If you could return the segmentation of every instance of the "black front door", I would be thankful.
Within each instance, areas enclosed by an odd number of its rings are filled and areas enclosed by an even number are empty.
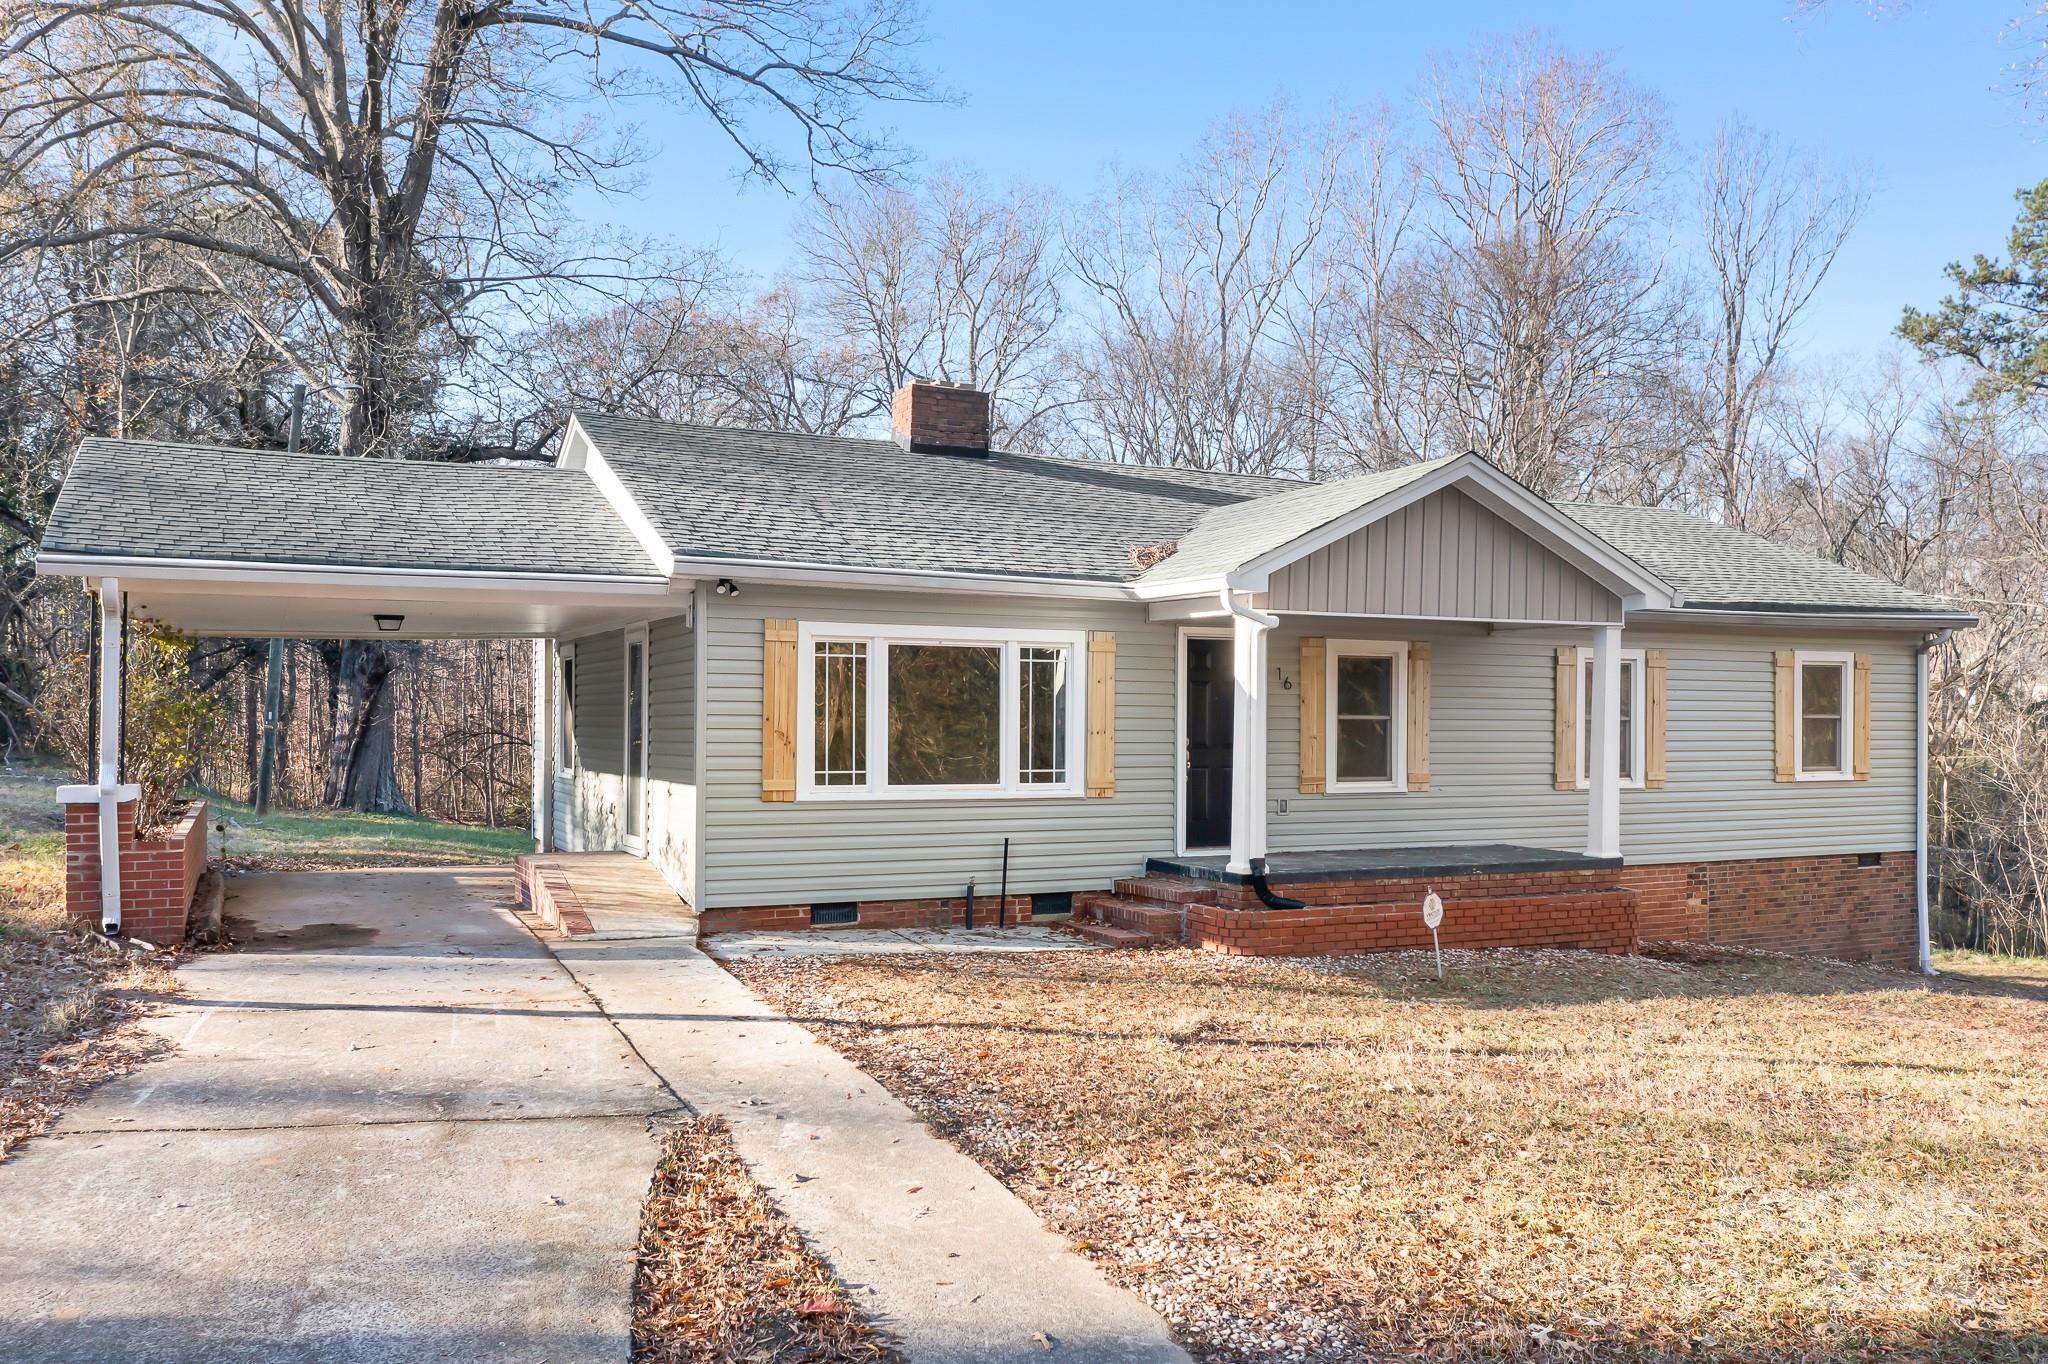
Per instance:
[[[1185,755],[1186,777],[1185,844],[1190,848],[1226,848],[1230,842],[1234,697],[1232,667],[1233,644],[1229,639],[1189,638],[1186,642],[1185,679]]]

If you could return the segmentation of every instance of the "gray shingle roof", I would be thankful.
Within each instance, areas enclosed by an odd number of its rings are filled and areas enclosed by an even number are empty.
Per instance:
[[[1330,482],[1289,487],[1249,504],[1206,512],[1181,539],[1175,553],[1143,575],[1146,582],[1171,582],[1225,573],[1398,489],[1446,463],[1452,456]]]
[[[578,413],[578,421],[678,557],[747,559],[893,570],[947,571],[1122,582],[1138,577],[1130,550],[1180,538],[1206,512],[1302,485],[1294,481],[1004,452],[978,457],[905,452],[892,441],[739,430]]]
[[[1687,607],[1760,610],[1883,611],[1957,613],[1952,604],[1816,557],[1812,554],[1751,533],[1667,509],[1587,503],[1557,503],[1560,510],[1679,589]]]
[[[392,568],[657,577],[660,572],[587,475],[581,472],[279,454],[235,448],[95,438],[81,443],[41,543],[45,552]]]

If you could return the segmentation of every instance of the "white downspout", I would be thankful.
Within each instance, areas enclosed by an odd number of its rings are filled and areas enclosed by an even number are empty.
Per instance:
[[[1621,626],[1608,625],[1595,628],[1587,748],[1589,800],[1586,854],[1591,857],[1614,858],[1622,855],[1620,832],[1620,748],[1619,707]]]
[[[1218,594],[1225,612],[1233,618],[1233,664],[1234,684],[1231,848],[1227,871],[1236,874],[1250,874],[1253,860],[1264,858],[1266,851],[1266,633],[1278,624],[1278,618],[1239,602],[1227,585]]]
[[[119,771],[122,697],[121,692],[122,635],[119,579],[105,576],[99,581],[101,622],[99,767],[98,786],[100,873],[103,933],[110,937],[120,935],[122,921],[121,908],[119,820]]]
[[[552,825],[551,801],[554,741],[552,695],[555,649],[552,636],[533,640],[533,671],[531,732],[533,765],[531,810],[535,853],[547,853]]]
[[[1917,937],[1919,968],[1923,975],[1932,976],[1938,974],[1932,964],[1931,948],[1927,825],[1929,764],[1928,724],[1929,714],[1928,694],[1929,654],[1950,638],[1952,631],[1944,629],[1926,638],[1916,650],[1915,666],[1916,764],[1916,830],[1915,859]]]

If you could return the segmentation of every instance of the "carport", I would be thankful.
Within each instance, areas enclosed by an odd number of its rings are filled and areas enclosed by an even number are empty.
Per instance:
[[[535,716],[546,716],[547,657],[555,639],[616,628],[679,610],[692,585],[672,582],[669,555],[649,528],[630,525],[600,483],[607,471],[365,460],[142,441],[91,439],[81,444],[36,557],[39,573],[79,577],[97,598],[97,771],[91,784],[62,788],[62,800],[97,809],[100,923],[109,934],[121,930],[120,807],[138,793],[123,781],[123,661],[129,621],[151,619],[193,636],[360,640],[529,639],[536,641]],[[550,726],[534,727],[534,807],[538,831],[547,827]]]

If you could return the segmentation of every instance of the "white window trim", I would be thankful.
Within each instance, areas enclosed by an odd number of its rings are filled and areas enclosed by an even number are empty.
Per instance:
[[[1087,632],[853,623],[799,622],[797,634],[797,800],[802,801],[886,801],[1074,798],[1084,797],[1085,713]],[[1000,646],[1000,783],[986,786],[895,786],[887,783],[888,648],[892,643]],[[815,644],[835,640],[867,643],[867,783],[862,786],[820,786],[815,783]],[[1017,780],[1020,761],[1017,696],[1019,648],[1050,645],[1069,649],[1066,782],[1025,784]]]
[[[1630,771],[1634,774],[1619,781],[1621,789],[1644,790],[1646,678],[1646,650],[1625,648],[1618,651],[1621,661],[1632,665],[1630,688],[1631,714],[1635,720],[1631,736]],[[1585,719],[1587,697],[1582,694],[1577,739],[1577,789],[1590,790],[1590,776],[1588,750],[1590,735]],[[1586,672],[1593,652],[1589,647],[1579,647],[1576,652],[1579,687],[1587,688]]]
[[[578,690],[581,686],[580,670],[577,666],[575,643],[558,644],[556,651],[552,721],[556,738],[555,771],[558,776],[573,777],[577,769],[576,759],[580,756],[575,740],[571,715],[568,708],[569,698],[562,685],[562,667],[567,663],[576,673]]]
[[[1407,793],[1406,737],[1408,724],[1408,643],[1404,641],[1374,641],[1329,638],[1326,642],[1325,715],[1326,775],[1325,792],[1336,794]],[[1338,781],[1338,670],[1340,658],[1355,657],[1390,657],[1393,661],[1390,704],[1390,779],[1381,781]]]
[[[1794,652],[1793,704],[1793,749],[1795,781],[1851,781],[1854,776],[1853,746],[1855,729],[1854,654],[1849,651],[1815,651],[1802,650]],[[1842,674],[1842,698],[1838,749],[1839,769],[1809,770],[1805,767],[1803,734],[1804,706],[1803,672],[1808,665],[1839,666]]]

